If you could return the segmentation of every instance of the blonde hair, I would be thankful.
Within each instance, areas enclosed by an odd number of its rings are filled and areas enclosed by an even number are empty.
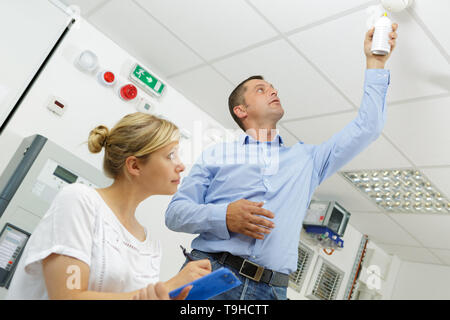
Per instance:
[[[110,131],[105,125],[100,125],[90,131],[88,142],[89,151],[93,153],[99,153],[104,146],[105,150],[103,165],[105,173],[108,177],[115,178],[120,174],[127,158],[133,156],[146,160],[149,155],[157,150],[166,146],[180,138],[178,127],[169,121],[144,113],[138,112],[124,116]]]

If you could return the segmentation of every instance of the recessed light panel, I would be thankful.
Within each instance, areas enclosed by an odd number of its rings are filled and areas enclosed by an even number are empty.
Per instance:
[[[391,212],[420,213],[450,213],[450,201],[438,190],[434,187],[431,183],[420,171],[412,169],[392,169],[388,170],[375,170],[353,171],[339,172],[343,176],[357,188],[368,196],[377,206],[386,211]]]

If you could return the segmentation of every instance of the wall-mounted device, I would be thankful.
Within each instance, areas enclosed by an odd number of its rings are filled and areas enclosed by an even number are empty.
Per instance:
[[[100,71],[97,75],[99,83],[105,86],[112,86],[116,83],[116,79],[117,80],[115,75],[112,71],[106,70],[102,70],[104,71]]]
[[[0,232],[0,287],[4,287],[7,286],[17,265],[17,261],[19,260],[25,246],[31,234],[19,228],[8,223],[6,223],[3,228]]]
[[[316,201],[312,200],[307,211],[303,222],[303,226],[318,226],[327,227],[339,236],[343,236],[347,226],[351,214],[335,201]]]
[[[65,185],[77,182],[94,187],[105,187],[111,184],[111,179],[107,178],[101,171],[41,135],[34,135],[24,139],[0,177],[0,286],[8,288],[26,241],[48,209],[55,196]],[[0,298],[6,294],[6,290],[0,287]]]
[[[67,103],[65,102],[60,98],[55,96],[51,96],[48,101],[47,104],[47,108],[54,113],[59,116],[62,116],[67,109]]]
[[[138,64],[135,64],[131,70],[129,77],[130,80],[146,92],[154,96],[159,97],[161,96],[164,89],[165,88],[165,84],[148,71]]]
[[[82,71],[87,72],[93,72],[97,69],[98,65],[98,59],[97,55],[93,52],[89,50],[82,51],[75,61],[75,65]]]
[[[146,99],[142,97],[139,97],[137,98],[136,109],[140,112],[151,114],[154,114],[156,110],[156,109],[153,104],[152,104]]]
[[[121,99],[125,101],[129,101],[135,99],[137,96],[137,92],[138,94],[137,88],[132,84],[128,84],[121,86],[119,89],[119,95]]]

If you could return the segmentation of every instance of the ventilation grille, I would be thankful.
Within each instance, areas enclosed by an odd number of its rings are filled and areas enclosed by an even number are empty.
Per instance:
[[[317,276],[314,286],[312,290],[312,295],[317,298],[321,300],[335,300],[338,291],[343,277],[343,273],[337,270],[327,263],[323,262],[321,266],[320,270]]]
[[[313,251],[306,246],[300,243],[298,249],[298,253],[297,270],[290,274],[290,278],[289,287],[293,288],[295,291],[300,292],[303,282],[305,278],[311,261],[313,257]]]

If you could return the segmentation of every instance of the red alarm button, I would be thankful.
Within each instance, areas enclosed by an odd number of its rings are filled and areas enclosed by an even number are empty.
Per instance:
[[[114,73],[110,71],[103,71],[98,73],[98,80],[102,85],[111,87],[112,86],[114,85],[116,81]]]
[[[103,75],[104,80],[109,83],[113,83],[115,79],[115,77],[113,73],[108,71],[107,73],[106,71]]]
[[[134,99],[137,95],[137,89],[134,85],[130,84],[129,84],[122,86],[120,89],[120,94],[121,98],[127,101]]]

